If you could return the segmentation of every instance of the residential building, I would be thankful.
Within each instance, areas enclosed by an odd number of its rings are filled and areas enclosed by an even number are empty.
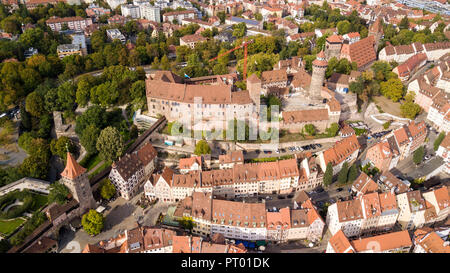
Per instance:
[[[119,40],[123,45],[126,41],[126,39],[124,35],[117,29],[107,29],[106,32],[107,36],[110,41]]]
[[[140,12],[141,18],[145,19],[159,23],[161,23],[161,17],[160,13],[161,9],[160,7],[152,6],[151,4],[147,3],[140,5]]]
[[[400,212],[398,219],[398,223],[402,226],[403,229],[413,230],[411,229],[421,228],[425,224],[425,220],[426,202],[419,190],[415,190],[399,194],[396,196],[398,205]]]
[[[119,5],[125,4],[128,2],[125,0],[106,0],[106,1],[111,8],[111,9],[115,10]]]
[[[306,157],[301,161],[300,168],[300,174],[296,191],[307,191],[315,189],[323,185],[323,177],[324,173],[321,170],[314,157]]]
[[[394,131],[386,137],[394,136],[398,148],[399,154],[399,160],[402,160],[410,155],[421,146],[422,146],[425,140],[426,136],[428,132],[426,125],[424,121],[418,123],[412,120],[408,125],[404,125],[400,128]]]
[[[357,197],[358,196],[370,193],[377,192],[378,190],[378,186],[376,182],[364,172],[361,172],[357,179],[353,182],[352,187],[352,191],[356,193]]]
[[[383,192],[389,192],[393,193],[398,194],[404,193],[410,190],[410,184],[408,181],[400,179],[394,175],[394,174],[389,171],[384,171],[379,177],[377,182],[380,188]]]
[[[84,31],[87,26],[92,25],[92,22],[93,23],[91,18],[84,18],[77,16],[75,17],[63,17],[65,18],[51,17],[50,19],[46,20],[46,24],[54,31],[58,32],[62,30],[66,27],[69,29],[77,31]]]
[[[244,162],[244,155],[242,150],[239,150],[235,151],[231,151],[224,155],[219,155],[219,165],[220,169],[230,169],[234,167],[234,165],[239,164],[243,164]]]
[[[187,173],[191,171],[202,171],[202,163],[203,161],[201,156],[193,156],[189,158],[181,158],[179,161],[179,171],[183,174]]]
[[[444,221],[448,217],[450,210],[450,199],[448,189],[445,185],[422,193],[424,199],[432,205],[428,207],[433,207],[435,215],[434,219],[428,220],[427,223],[434,222],[439,222]]]
[[[193,34],[191,35],[187,35],[180,38],[180,44],[181,46],[185,45],[193,49],[194,49],[196,44],[207,41],[207,38],[202,36],[201,34]]]
[[[122,16],[127,17],[131,17],[129,18],[136,19],[141,18],[140,10],[140,6],[131,4],[122,4],[120,7]]]
[[[57,53],[59,58],[62,59],[67,56],[76,55],[83,56],[80,46],[81,45],[73,44],[63,44],[57,46]]]
[[[413,253],[450,253],[450,245],[447,237],[446,239],[439,236],[433,229],[429,228],[423,228],[417,229],[414,233],[414,245]]]
[[[374,167],[378,168],[381,172],[389,170],[397,166],[398,161],[400,156],[398,147],[394,137],[390,136],[392,137],[387,138],[380,142],[379,142],[368,148],[366,155],[366,160],[368,160]]]
[[[327,224],[330,230],[333,235],[340,230],[348,237],[360,236],[362,234],[371,234],[375,232],[390,230],[394,226],[399,215],[399,211],[396,200],[395,195],[391,193],[380,193],[375,192],[361,195],[355,199],[346,201],[339,201],[329,206],[327,214]]]
[[[408,231],[393,232],[374,236],[349,240],[342,231],[339,231],[329,239],[326,253],[409,253],[409,252],[413,245],[410,237]]]
[[[403,63],[411,57],[419,53],[425,53],[429,61],[435,61],[437,60],[450,51],[450,42],[446,42],[428,43],[423,44],[419,42],[416,42],[409,45],[400,45],[396,46],[388,45],[380,51],[378,56],[379,60],[387,61],[388,62],[395,61],[398,63]]]
[[[352,135],[337,142],[330,148],[324,151],[320,152],[318,157],[320,166],[324,174],[328,163],[331,163],[333,168],[333,174],[337,174],[341,169],[344,162],[347,162],[349,166],[356,160],[359,152],[360,146],[356,135]]]
[[[193,10],[186,10],[184,11],[178,11],[168,12],[163,14],[163,22],[170,22],[170,23],[174,22],[175,19],[178,24],[181,24],[181,21],[186,18],[189,18],[194,19],[198,16],[196,16],[196,12]]]
[[[405,81],[409,79],[412,74],[416,72],[419,68],[426,64],[427,60],[427,55],[424,53],[419,53],[415,55],[414,55],[407,59],[404,63],[399,65],[392,70],[395,74],[397,74],[400,80]]]
[[[155,168],[157,153],[156,151],[150,143],[147,143],[137,151],[130,154],[125,155],[117,161],[113,163],[109,178],[115,187],[120,196],[127,200],[131,199],[137,192],[142,182],[149,177]]]
[[[436,151],[436,155],[442,157],[445,163],[444,170],[446,173],[450,174],[450,133],[447,133],[444,139],[439,146],[438,150]]]

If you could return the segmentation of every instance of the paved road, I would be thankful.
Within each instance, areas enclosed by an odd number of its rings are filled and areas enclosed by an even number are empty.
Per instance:
[[[82,229],[77,230],[76,232],[65,230],[61,236],[59,244],[59,253],[75,253],[79,252],[88,244],[95,244],[102,240],[106,240],[115,237],[128,229],[134,228],[139,220],[139,223],[148,226],[154,226],[160,213],[167,211],[168,205],[163,203],[158,203],[151,207],[144,210],[135,204],[141,195],[139,195],[128,201],[122,198],[118,198],[109,204],[110,208],[108,211],[104,212],[105,218],[105,226],[103,232],[98,235],[93,237],[89,235]]]

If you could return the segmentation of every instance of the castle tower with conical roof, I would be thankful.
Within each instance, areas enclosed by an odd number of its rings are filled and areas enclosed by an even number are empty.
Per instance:
[[[312,63],[312,74],[311,81],[309,89],[309,98],[313,100],[318,100],[322,99],[321,92],[323,87],[323,83],[325,78],[325,73],[327,69],[328,63],[326,60],[326,58],[325,54],[322,50],[317,56],[317,57]]]
[[[67,162],[65,168],[61,174],[62,178],[62,182],[68,187],[72,194],[74,199],[79,202],[80,210],[81,214],[92,208],[96,208],[96,203],[93,197],[92,192],[87,174],[86,169],[81,166],[75,159],[69,151],[67,154]]]

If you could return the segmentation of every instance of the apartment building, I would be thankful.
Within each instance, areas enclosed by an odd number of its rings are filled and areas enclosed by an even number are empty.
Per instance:
[[[75,44],[63,44],[57,46],[57,53],[59,58],[62,59],[67,56],[76,55],[83,56],[80,46]]]
[[[147,143],[137,151],[131,154],[127,154],[112,164],[112,168],[110,173],[109,178],[116,188],[117,191],[124,199],[129,200],[137,193],[142,182],[149,177],[155,168],[157,153],[153,146],[149,143]]]
[[[408,125],[404,125],[400,128],[394,131],[387,137],[394,136],[398,148],[399,156],[399,160],[402,160],[410,155],[423,144],[427,135],[428,131],[426,125],[424,121],[418,123],[412,120]]]
[[[201,156],[193,156],[189,158],[181,158],[179,161],[179,169],[180,173],[184,174],[187,173],[191,171],[202,171],[203,167],[203,160]]]
[[[445,166],[444,167],[444,171],[449,174],[450,174],[450,134],[448,133],[447,133],[444,139],[439,146],[438,150],[436,151],[436,155],[441,156],[439,157],[443,158]]]
[[[376,182],[364,172],[361,172],[357,179],[353,182],[351,190],[356,193],[357,197],[358,196],[370,193],[377,192],[378,190],[378,186]]]
[[[141,18],[140,9],[141,8],[137,5],[131,4],[124,4],[120,6],[122,16],[127,17],[131,17],[129,18],[136,19]]]
[[[234,165],[239,164],[244,164],[244,155],[242,150],[237,150],[239,151],[231,151],[224,155],[219,155],[219,168],[222,169],[230,169],[234,167]]]
[[[300,168],[300,173],[297,186],[296,191],[307,191],[312,190],[318,187],[323,185],[323,177],[324,173],[321,170],[314,157],[306,157],[301,161]]]
[[[178,11],[168,12],[163,14],[163,22],[168,22],[172,23],[175,19],[177,21],[175,22],[181,23],[182,20],[186,18],[195,19],[196,17],[196,12],[193,10],[186,10],[184,11]]]
[[[208,41],[207,40],[207,38],[202,36],[201,34],[193,34],[191,35],[187,35],[180,38],[180,44],[181,46],[185,45],[193,49],[195,48],[196,44],[204,42]]]
[[[171,189],[174,174],[173,170],[167,167],[166,166],[160,174],[153,174],[150,178],[144,185],[144,189],[145,195],[148,199],[153,200],[157,199],[163,202],[172,202],[176,201],[173,195],[172,187]]]
[[[396,67],[391,71],[397,74],[400,80],[405,81],[409,79],[412,74],[416,72],[419,68],[426,64],[427,60],[427,55],[424,53],[419,53],[415,55],[414,55],[406,60],[404,63]]]
[[[63,17],[65,18],[51,17],[50,19],[46,20],[46,24],[54,31],[58,32],[62,30],[65,27],[72,30],[79,31],[84,31],[86,27],[93,24],[92,19],[93,18],[84,18],[77,16],[75,17]]]
[[[201,171],[201,169],[195,170],[191,170],[183,174],[175,175],[168,175],[162,178],[155,174],[144,187],[147,197],[153,200],[157,198],[164,202],[173,202],[185,193],[195,191],[207,193],[228,198],[244,196],[252,196],[257,194],[288,193],[294,191],[298,187],[299,171],[296,159],[291,159],[274,162],[270,162],[243,164],[235,164],[232,168],[228,168],[213,170]],[[178,188],[175,179],[186,182],[183,189]],[[166,170],[163,173],[170,171]]]
[[[161,9],[160,7],[152,6],[151,4],[147,3],[140,5],[140,12],[141,18],[145,19],[159,23],[161,23],[161,14],[160,16]]]
[[[360,145],[357,139],[356,135],[352,135],[337,142],[330,148],[324,151],[320,152],[318,157],[320,166],[323,172],[325,173],[327,164],[331,162],[333,169],[333,174],[337,174],[341,169],[344,162],[347,162],[349,166],[356,160],[360,149]]]
[[[110,41],[118,40],[123,44],[125,44],[126,40],[126,37],[117,29],[107,29],[106,32],[107,36]]]
[[[217,239],[214,237],[209,240],[205,240],[201,237],[184,235],[179,235],[173,230],[162,228],[143,226],[137,226],[137,227],[127,230],[122,234],[119,234],[116,238],[112,238],[108,240],[101,241],[97,244],[89,244],[83,249],[82,253],[246,253],[247,251],[242,244],[238,245],[227,243],[223,240]]]
[[[288,207],[273,211],[266,211],[265,203],[252,203],[238,202],[216,199],[212,199],[210,193],[194,192],[192,196],[187,197],[178,204],[174,214],[176,218],[191,217],[196,224],[193,229],[193,233],[205,236],[209,235],[213,237],[220,234],[225,238],[251,241],[264,240],[268,240],[276,242],[283,242],[289,240],[307,239],[311,241],[316,241],[322,238],[323,229],[325,224],[310,200],[306,201],[300,209],[290,210]]]
[[[448,229],[447,234],[444,238],[440,237],[437,232],[430,228],[423,228],[417,229],[414,233],[414,246],[413,253],[450,253],[450,245],[448,239],[444,240],[445,237],[448,237]]]
[[[328,243],[326,253],[408,253],[413,245],[410,237],[408,231],[403,231],[395,232],[379,235],[351,240],[349,240],[341,230],[331,237]]]
[[[327,224],[330,230],[333,235],[340,230],[348,237],[360,236],[362,234],[369,234],[376,232],[390,230],[395,224],[399,214],[399,211],[396,200],[395,195],[391,193],[379,193],[375,192],[373,193],[365,194],[360,196],[355,199],[346,201],[340,201],[329,206],[327,216]]]
[[[448,189],[449,188],[445,186],[441,186],[441,187],[430,190],[422,193],[422,195],[426,202],[429,202],[433,208],[436,216],[431,221],[427,221],[427,223],[434,222],[439,222],[444,220],[448,217],[450,210],[450,199]]]
[[[374,167],[378,168],[381,172],[389,170],[397,166],[400,156],[400,152],[394,137],[392,136],[384,139],[383,141],[379,142],[368,148],[366,156],[366,160],[368,160]]]
[[[400,194],[396,196],[398,206],[400,210],[398,221],[402,228],[410,230],[422,227],[425,223],[426,202],[419,190],[415,190]]]

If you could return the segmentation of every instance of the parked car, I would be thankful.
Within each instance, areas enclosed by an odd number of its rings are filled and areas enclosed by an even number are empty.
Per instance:
[[[424,159],[427,160],[428,160],[432,157],[429,155],[425,155]]]
[[[339,188],[335,191],[339,192],[343,191],[343,188]]]
[[[324,189],[322,188],[320,188],[316,190],[318,191],[316,192],[320,193],[324,191]]]

